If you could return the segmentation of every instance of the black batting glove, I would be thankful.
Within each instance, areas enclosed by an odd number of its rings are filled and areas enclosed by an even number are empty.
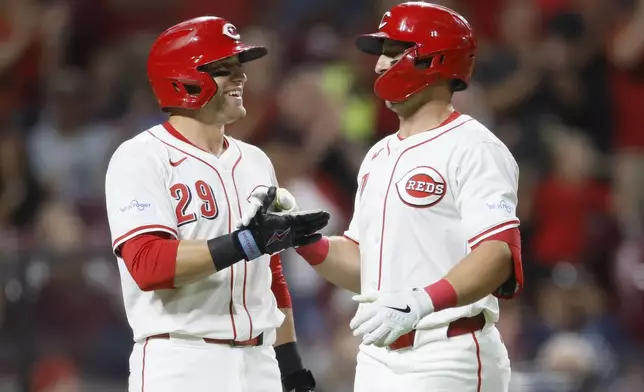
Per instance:
[[[302,360],[298,350],[296,342],[290,342],[275,347],[276,358],[280,369],[283,389],[284,392],[314,392],[316,382],[310,370],[304,368]]]
[[[318,231],[326,227],[330,218],[330,213],[320,210],[301,211],[290,213],[267,212],[276,198],[276,187],[269,187],[261,206],[248,226],[239,230],[235,234],[246,260],[252,260],[264,254],[274,254],[291,247],[311,244],[320,240],[322,236]]]

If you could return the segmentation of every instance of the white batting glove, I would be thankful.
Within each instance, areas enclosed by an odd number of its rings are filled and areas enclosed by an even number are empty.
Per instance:
[[[250,222],[255,216],[258,210],[262,207],[263,201],[269,188],[262,187],[255,190],[251,195],[249,199],[250,205],[243,211],[241,219],[236,226],[237,229],[248,226]],[[286,188],[277,188],[275,200],[271,204],[268,210],[270,212],[293,212],[300,211],[295,200],[291,193]]]
[[[403,335],[415,329],[420,320],[434,311],[434,307],[431,299],[424,289],[411,289],[393,293],[378,292],[357,295],[352,298],[363,305],[349,324],[355,336],[362,336],[363,344],[368,345],[372,344],[378,347],[387,347]]]

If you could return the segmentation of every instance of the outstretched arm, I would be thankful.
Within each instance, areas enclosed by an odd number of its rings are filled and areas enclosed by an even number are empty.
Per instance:
[[[296,248],[296,250],[316,271],[321,276],[333,284],[337,286],[356,293],[360,293],[360,252],[359,245],[351,239],[345,236],[335,236],[331,237],[324,237],[317,243],[303,247]]]
[[[144,234],[128,240],[120,247],[115,248],[116,253],[120,251],[132,276],[142,290],[146,291],[180,286],[229,267],[234,264],[243,260],[249,261],[257,258],[264,254],[273,254],[292,246],[317,240],[322,235],[314,233],[327,225],[329,214],[324,212],[300,212],[285,214],[268,213],[264,209],[256,210],[253,218],[249,225],[230,233],[206,241],[192,240],[179,240],[162,237],[164,233]],[[274,241],[275,233],[289,232],[288,236]],[[275,188],[272,188],[272,197],[275,197]]]
[[[340,236],[324,237],[319,241],[309,245],[301,246],[295,248],[297,252],[315,269],[317,273],[328,281],[337,286],[353,292],[360,292],[360,252],[358,243],[346,235]],[[284,211],[293,212],[299,209],[294,197],[285,188],[278,188],[277,193],[275,207],[278,211]]]

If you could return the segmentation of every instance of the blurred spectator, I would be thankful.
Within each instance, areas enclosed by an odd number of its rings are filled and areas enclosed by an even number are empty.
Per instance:
[[[209,0],[182,0],[180,12],[178,16],[179,20],[185,20],[196,17],[206,15],[216,15],[232,21],[238,29],[246,27],[260,15],[267,2],[255,0],[239,0],[227,2],[213,2]]]
[[[41,359],[38,363],[33,375],[33,392],[75,392],[79,390],[76,366],[68,358],[52,356],[50,357]]]
[[[614,269],[615,279],[615,286],[620,300],[618,309],[621,321],[632,339],[644,345],[644,249],[642,245],[642,237],[627,240],[620,247],[617,253]]]
[[[552,158],[552,170],[541,182],[536,189],[532,215],[534,230],[534,234],[532,247],[536,260],[543,265],[552,266],[559,262],[582,263],[590,248],[595,252],[602,238],[596,238],[591,231],[598,220],[605,219],[611,210],[610,188],[596,179],[596,156],[591,144],[582,134],[565,130],[548,130],[547,143],[550,147]]]
[[[611,80],[615,114],[615,141],[616,145],[615,190],[619,216],[625,233],[639,238],[642,231],[642,220],[644,216],[644,148],[644,134],[641,130],[641,125],[644,121],[644,62],[644,1],[636,0],[631,7],[619,9],[616,19],[616,24],[612,38],[609,42],[607,51],[611,66]]]
[[[82,72],[73,70],[64,70],[54,76],[48,91],[47,110],[30,134],[28,147],[30,162],[39,182],[45,186],[46,190],[54,199],[75,202],[99,200],[103,197],[104,175],[109,157],[115,145],[117,135],[112,128],[100,123],[89,123],[91,116],[91,97],[85,76]]]
[[[541,349],[538,355],[537,362],[541,370],[547,372],[556,374],[560,376],[560,383],[565,385],[566,390],[578,392],[585,392],[600,391],[597,389],[593,388],[594,382],[597,377],[602,365],[602,360],[601,355],[593,346],[591,342],[579,335],[570,333],[562,333],[551,338]]]
[[[123,59],[127,56],[117,48],[108,47],[96,52],[91,58],[86,79],[92,81],[92,87],[96,94],[86,99],[91,99],[91,105],[86,108],[94,121],[112,121],[124,114],[127,101],[127,86],[123,77],[125,73]],[[136,69],[130,61],[128,66],[130,73]],[[137,74],[138,77],[146,75],[144,74]]]
[[[460,112],[471,116],[488,127],[494,127],[494,115],[485,98],[485,93],[480,84],[473,82],[466,90],[455,93],[453,97],[453,104],[455,109]],[[503,140],[506,145],[513,146],[517,144],[518,140],[511,138],[516,135],[509,134],[505,135],[499,132],[496,135],[503,139]]]
[[[644,365],[642,365],[641,360],[633,360],[625,369],[623,377],[619,379],[609,387],[609,390],[613,392],[628,392],[640,390],[644,390]]]
[[[524,306],[519,299],[511,301],[504,301],[500,303],[501,312],[505,315],[497,322],[497,327],[502,337],[508,351],[509,357],[512,362],[521,362],[529,359],[526,345],[522,335],[525,328],[523,314],[524,310]]]
[[[42,194],[40,188],[29,167],[23,139],[18,131],[5,130],[0,136],[0,229],[21,229],[30,228],[33,223],[42,203]]]
[[[166,121],[168,117],[163,113],[159,113],[157,103],[153,96],[150,92],[147,85],[134,86],[130,92],[126,102],[127,106],[125,114],[116,122],[117,126],[121,129],[120,133],[123,139],[127,139],[143,131]]]
[[[508,146],[518,155],[520,160],[537,160],[539,151],[538,146],[538,130],[540,117],[544,112],[544,104],[546,100],[543,96],[542,84],[543,76],[541,72],[543,60],[538,52],[540,27],[538,9],[531,0],[504,1],[499,18],[499,32],[501,44],[497,45],[485,41],[481,41],[473,81],[480,83],[486,93],[485,100],[494,114],[493,129],[497,132],[512,135],[501,139],[517,140],[516,144]]]
[[[588,11],[584,13],[570,12],[552,15],[547,22],[547,30],[542,42],[541,53],[548,92],[552,101],[551,111],[567,125],[580,128],[589,136],[594,148],[603,153],[609,151],[612,144],[610,128],[612,123],[610,93],[608,86],[606,61],[601,40],[605,27],[598,23],[592,12]],[[590,0],[583,4],[596,2],[596,0]]]
[[[44,205],[36,226],[33,231],[39,239],[38,244],[44,247],[49,252],[51,256],[64,256],[76,253],[86,243],[87,237],[84,224],[80,217],[73,206],[63,202],[55,201],[50,201]]]
[[[99,73],[103,75],[102,82],[105,86],[112,85],[103,91],[112,91],[111,95],[106,95],[102,105],[98,103],[97,108],[103,108],[102,112],[106,114],[105,119],[119,129],[119,134],[117,140],[125,140],[155,125],[163,123],[167,120],[167,114],[158,110],[158,104],[149,86],[147,78],[147,56],[155,36],[145,33],[133,35],[126,43],[112,46],[105,54],[105,62],[97,61]]]
[[[330,291],[329,302],[330,310],[327,315],[328,323],[331,329],[331,335],[323,342],[319,342],[317,346],[322,347],[330,345],[330,350],[327,350],[327,355],[323,364],[320,368],[321,379],[330,391],[345,392],[350,392],[354,390],[353,385],[353,381],[355,374],[355,359],[357,355],[360,342],[359,338],[353,336],[350,330],[344,327],[347,325],[357,309],[356,303],[350,299],[353,294],[341,289],[335,288]]]
[[[39,33],[39,9],[35,1],[29,0],[5,0],[0,5],[0,123],[4,123],[13,118],[36,98],[39,80],[39,69],[41,57],[42,39]]]

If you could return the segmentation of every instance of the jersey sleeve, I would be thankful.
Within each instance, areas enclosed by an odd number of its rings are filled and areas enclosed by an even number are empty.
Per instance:
[[[147,151],[140,146],[127,141],[117,149],[110,161],[107,171],[105,188],[107,213],[111,234],[113,249],[116,255],[120,255],[120,246],[126,241],[140,234],[148,232],[165,232],[177,238],[178,234],[177,223],[165,178],[165,167]]]
[[[365,174],[359,174],[358,189],[355,196],[354,206],[354,210],[352,218],[350,222],[349,227],[344,233],[344,236],[349,239],[358,244],[359,244],[359,217],[360,199],[364,188],[368,179],[369,174],[367,173]]]
[[[514,227],[518,227],[520,223],[516,215],[517,201],[518,177],[519,173],[518,166],[511,154],[502,144],[487,141],[478,143],[466,149],[463,154],[456,170],[456,204],[462,220],[470,248],[474,247],[486,238]]]

